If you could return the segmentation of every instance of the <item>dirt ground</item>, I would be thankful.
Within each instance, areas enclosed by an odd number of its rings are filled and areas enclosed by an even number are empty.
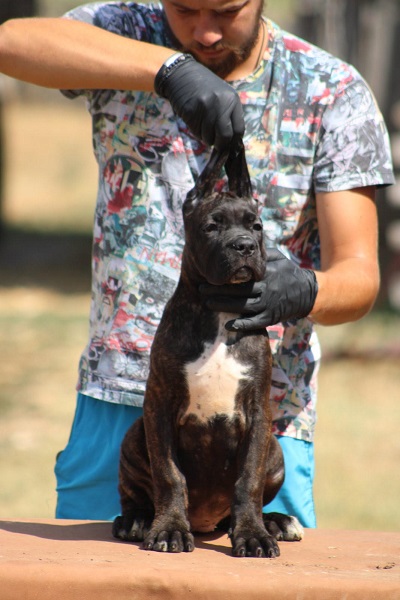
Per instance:
[[[90,124],[82,106],[72,106],[66,101],[60,103],[34,104],[14,103],[6,107],[6,146],[7,172],[4,214],[6,224],[0,249],[0,473],[0,518],[53,517],[55,504],[53,467],[56,454],[67,443],[74,407],[74,391],[79,355],[86,341],[89,295],[90,234],[96,179],[96,170],[90,147]],[[321,370],[316,451],[317,468],[315,494],[320,527],[380,530],[396,530],[400,528],[398,463],[400,459],[400,438],[398,434],[400,419],[400,316],[373,314],[359,323],[320,330],[326,360]]]

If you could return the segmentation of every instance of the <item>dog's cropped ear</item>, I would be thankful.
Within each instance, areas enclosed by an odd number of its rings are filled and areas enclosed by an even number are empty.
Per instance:
[[[205,167],[199,176],[194,187],[187,194],[183,207],[184,212],[187,213],[200,201],[205,197],[213,193],[216,183],[220,177],[221,171],[227,159],[229,153],[229,149],[223,151],[219,151],[214,148],[208,161]]]
[[[221,171],[224,166],[228,178],[229,190],[237,196],[245,198],[252,198],[252,188],[245,155],[245,151],[242,139],[238,137],[233,139],[230,148],[223,151],[213,149],[210,158],[202,172],[199,176],[195,185],[188,193],[183,206],[184,214],[188,214],[202,199],[212,194],[216,184],[221,175]]]
[[[228,178],[229,186],[229,190],[237,196],[245,198],[252,198],[252,187],[246,159],[245,155],[245,151],[242,139],[238,138],[232,145],[225,164],[225,168]]]

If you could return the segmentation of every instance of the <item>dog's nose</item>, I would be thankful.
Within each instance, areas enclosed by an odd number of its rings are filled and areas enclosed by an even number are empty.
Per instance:
[[[252,238],[245,236],[241,236],[232,242],[231,246],[242,256],[250,256],[254,253],[256,246],[254,241]]]

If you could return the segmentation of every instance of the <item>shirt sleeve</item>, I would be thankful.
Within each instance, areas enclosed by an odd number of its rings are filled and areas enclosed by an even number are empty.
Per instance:
[[[371,91],[366,83],[354,69],[354,76],[347,87],[338,91],[333,102],[324,110],[320,140],[316,150],[314,169],[314,184],[316,192],[342,191],[367,186],[383,186],[393,184],[394,180],[389,138],[383,118]]]

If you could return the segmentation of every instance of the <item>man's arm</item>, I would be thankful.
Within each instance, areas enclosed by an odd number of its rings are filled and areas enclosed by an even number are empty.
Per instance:
[[[89,24],[62,18],[54,19],[13,19],[0,27],[0,71],[14,78],[45,87],[60,89],[107,89],[149,91],[156,89],[157,93],[170,101],[175,113],[185,121],[192,133],[208,145],[222,149],[228,146],[234,136],[243,136],[245,126],[242,107],[238,95],[230,85],[188,55],[181,55],[166,67],[164,63],[176,53],[170,49],[120,36]]]
[[[174,50],[126,38],[82,22],[61,18],[12,19],[0,26],[0,72],[17,79],[45,87],[59,89],[110,89],[152,91],[156,74],[164,62],[174,54]]]
[[[321,325],[332,325],[357,320],[366,314],[371,308],[375,300],[379,287],[379,271],[377,251],[377,216],[375,202],[375,188],[369,187],[346,191],[317,194],[317,213],[321,244],[321,271],[316,273],[318,284],[318,292],[311,315]]]

